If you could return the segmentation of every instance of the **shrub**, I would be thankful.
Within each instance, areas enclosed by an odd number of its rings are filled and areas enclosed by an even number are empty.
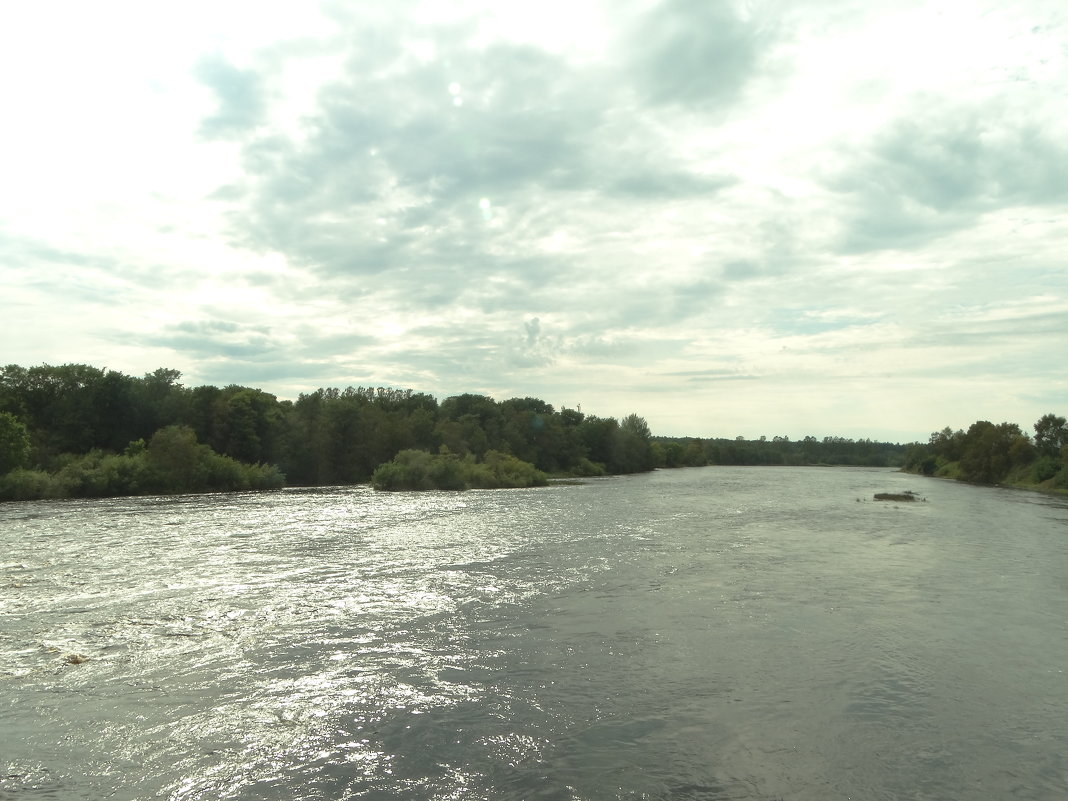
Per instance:
[[[431,456],[428,452],[410,449],[399,452],[393,460],[379,466],[372,475],[372,486],[376,489],[388,491],[409,490],[423,490],[434,489],[430,476],[430,462]]]
[[[1048,480],[1054,477],[1061,469],[1061,465],[1058,459],[1047,456],[1043,456],[1036,460],[1031,466],[1031,479],[1036,483],[1040,483]]]
[[[61,488],[54,478],[44,471],[19,468],[0,476],[0,500],[16,501],[21,500],[32,500],[57,497],[61,497]]]
[[[546,474],[532,465],[509,454],[491,450],[486,452],[483,464],[474,466],[483,469],[470,471],[471,486],[483,488],[512,488],[538,486],[545,486],[548,482]]]
[[[571,471],[574,475],[584,477],[593,477],[606,475],[606,466],[597,462],[593,462],[585,457],[581,457]]]
[[[472,488],[483,489],[538,486],[547,484],[547,476],[531,464],[499,451],[488,451],[481,463],[471,454],[460,457],[447,451],[437,454],[416,450],[403,450],[391,461],[381,465],[373,472],[372,485],[376,490],[388,491],[409,490],[434,490],[459,491]]]

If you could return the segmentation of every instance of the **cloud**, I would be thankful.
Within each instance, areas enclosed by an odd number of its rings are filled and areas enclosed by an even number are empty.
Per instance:
[[[1030,346],[1044,341],[1055,342],[1068,330],[1068,309],[1062,304],[1052,305],[1033,300],[1028,302],[990,309],[965,309],[932,321],[928,329],[914,334],[910,340],[917,345],[980,348],[984,359],[997,354],[1003,355],[1014,348],[1022,345],[1031,350]],[[1039,363],[1046,361],[1039,356]],[[1016,366],[1023,366],[1018,360]]]
[[[234,384],[264,389],[277,393],[284,399],[295,400],[299,392],[311,392],[319,386],[337,386],[338,366],[333,362],[293,362],[285,359],[254,362],[240,360],[210,359],[197,362],[196,381],[217,386],[225,386]]]
[[[294,365],[337,362],[339,353],[351,356],[379,342],[376,337],[354,331],[325,330],[306,323],[291,329],[281,325],[213,318],[166,323],[145,337],[146,344],[173,350],[181,359],[214,360],[222,359],[236,363],[280,364],[288,362]]]
[[[147,343],[167,348],[195,358],[225,358],[245,362],[274,359],[279,350],[278,344],[271,335],[270,329],[256,326],[240,326],[234,323],[222,321],[196,321],[164,326],[159,332],[146,337]]]
[[[632,49],[631,68],[636,85],[644,100],[657,104],[677,104],[689,108],[720,108],[736,99],[756,71],[762,50],[762,33],[752,19],[745,19],[733,3],[702,0],[664,0],[637,19],[630,33],[628,44]]]
[[[1068,238],[1068,133],[1061,110],[1068,73],[1059,6],[1040,0],[945,10],[921,3],[869,4],[835,0],[789,9],[765,3],[669,0],[539,4],[389,2],[351,4],[332,1],[312,9],[174,17],[178,40],[145,50],[138,70],[94,54],[125,53],[118,33],[89,14],[67,45],[76,53],[41,84],[16,68],[9,117],[45,121],[0,148],[6,191],[0,199],[0,269],[8,290],[2,310],[10,361],[100,360],[128,373],[174,365],[195,381],[252,381],[290,397],[316,383],[408,386],[437,394],[474,391],[582,402],[596,414],[638,412],[681,433],[748,430],[750,423],[797,435],[793,421],[863,426],[903,409],[929,431],[969,407],[961,376],[982,385],[983,400],[1047,397],[1060,380],[1048,355],[1065,349],[1063,242]],[[81,132],[71,115],[108,121]]]
[[[195,75],[214,92],[218,105],[215,112],[201,121],[200,134],[209,139],[221,139],[237,137],[250,131],[264,120],[266,109],[263,79],[253,70],[241,70],[234,66],[221,55],[216,54],[202,58],[195,70]]]
[[[540,322],[539,318],[535,317],[523,324],[526,331],[526,344],[528,348],[533,346],[537,343],[540,333]]]
[[[498,349],[514,367],[551,364],[554,356],[544,344],[535,352],[503,345],[510,315],[542,318],[553,312],[561,341],[588,332],[682,320],[703,312],[719,290],[709,278],[662,274],[654,287],[633,281],[613,282],[612,274],[631,273],[637,258],[627,242],[637,219],[649,226],[647,207],[681,199],[708,204],[737,183],[735,176],[685,160],[661,125],[638,114],[618,115],[614,100],[626,92],[600,65],[576,65],[546,50],[500,40],[472,50],[470,24],[463,22],[435,31],[432,60],[414,56],[406,34],[370,44],[373,29],[356,26],[341,73],[321,88],[300,137],[267,130],[243,143],[244,178],[216,196],[231,205],[228,217],[233,244],[259,252],[283,254],[288,263],[324,282],[334,296],[375,316],[423,312],[465,322],[448,328],[476,338],[491,330],[490,345],[467,344],[472,353]],[[599,238],[620,252],[616,265],[586,257],[600,248]],[[377,36],[388,21],[379,19]]]
[[[913,103],[904,114],[876,134],[868,149],[855,155],[853,163],[831,181],[831,188],[842,194],[854,211],[847,216],[842,249],[857,252],[893,247],[912,247],[973,224],[980,215],[998,209],[1068,202],[1068,150],[1050,128],[1042,126],[1034,114],[995,101],[979,107],[958,107],[940,98],[924,98]]]
[[[759,375],[740,373],[735,371],[717,370],[680,371],[665,373],[664,377],[681,379],[687,383],[729,382],[734,381],[747,381],[760,379]]]
[[[515,342],[509,353],[509,361],[514,367],[523,368],[543,367],[553,363],[559,345],[551,339],[543,336],[541,322],[537,316],[523,322],[525,337]]]

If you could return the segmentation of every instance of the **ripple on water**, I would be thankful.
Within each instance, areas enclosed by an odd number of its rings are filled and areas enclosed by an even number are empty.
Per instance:
[[[526,492],[378,496],[367,488],[0,506],[0,675],[5,685],[4,725],[0,731],[0,798],[239,799],[661,799],[822,801],[829,798],[1024,798],[1046,801],[1068,797],[1062,753],[1068,753],[1061,604],[1068,561],[1064,540],[1049,535],[1068,520],[1065,507],[1014,500],[1018,496],[932,481],[923,508],[893,510],[855,500],[877,491],[915,488],[916,478],[885,471],[755,469],[675,471]]]

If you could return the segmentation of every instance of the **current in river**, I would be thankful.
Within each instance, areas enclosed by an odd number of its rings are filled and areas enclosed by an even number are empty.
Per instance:
[[[527,490],[384,494],[364,486],[257,493],[0,504],[0,800],[435,799],[574,801],[673,799],[699,801],[1064,800],[1068,789],[1068,502],[1039,494],[928,479],[880,469],[707,467],[594,480]],[[923,501],[874,502],[873,493],[909,490]]]

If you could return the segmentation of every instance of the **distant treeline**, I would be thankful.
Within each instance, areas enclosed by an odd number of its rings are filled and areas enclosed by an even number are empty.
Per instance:
[[[463,394],[439,402],[429,394],[386,388],[319,389],[290,402],[258,389],[236,385],[183,387],[178,371],[161,368],[140,378],[77,363],[60,366],[4,367],[0,380],[0,498],[110,495],[252,488],[289,485],[331,485],[367,482],[377,468],[406,450],[434,453],[434,463],[457,461],[441,475],[465,474],[469,486],[499,485],[510,478],[524,486],[541,481],[536,474],[517,469],[512,457],[545,474],[596,475],[648,471],[657,463],[646,420],[634,414],[619,420],[554,407],[536,398],[515,398],[499,402],[483,395]],[[394,471],[394,486],[403,486],[399,473]]]
[[[994,424],[988,421],[977,421],[966,431],[948,428],[932,433],[927,444],[916,443],[907,447],[905,469],[918,473],[959,479],[982,484],[1004,483],[1019,486],[1035,486],[1046,489],[1068,490],[1068,426],[1064,417],[1049,413],[1034,423],[1034,437],[1029,436],[1015,423]]]
[[[545,483],[547,476],[589,476],[642,472],[656,468],[713,465],[795,465],[820,464],[895,467],[989,483],[1007,480],[1061,487],[1068,484],[1065,419],[1048,414],[1037,423],[1034,441],[1012,424],[975,423],[967,432],[937,431],[928,443],[907,445],[832,437],[738,439],[653,437],[645,420],[636,414],[618,419],[585,414],[528,397],[499,401],[480,394],[462,394],[439,401],[427,393],[385,388],[321,388],[288,402],[259,389],[236,385],[184,387],[178,371],[161,368],[140,378],[81,364],[24,368],[13,364],[0,370],[0,499],[95,496],[349,484],[371,481],[381,489],[533,486]]]
[[[654,448],[659,466],[669,467],[719,465],[843,465],[885,467],[900,467],[904,463],[906,446],[867,439],[856,440],[832,436],[820,438],[809,436],[793,441],[783,436],[776,436],[769,440],[763,436],[759,440],[729,439],[670,438],[654,437]]]

